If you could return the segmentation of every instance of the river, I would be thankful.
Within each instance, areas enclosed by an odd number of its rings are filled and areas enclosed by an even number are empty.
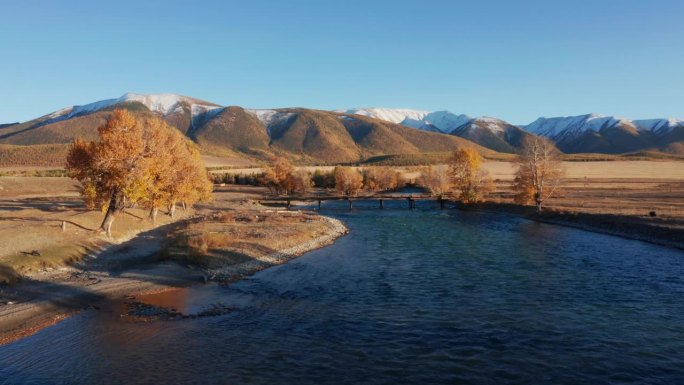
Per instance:
[[[527,383],[569,384],[647,383],[684,384],[684,252],[658,246],[499,214],[422,208],[415,210],[323,210],[345,222],[352,232],[331,246],[307,254],[284,265],[271,268],[229,286],[201,285],[174,293],[176,306],[190,314],[218,302],[235,310],[215,317],[143,323],[125,322],[103,310],[87,310],[21,341],[0,347],[0,384],[84,383],[89,384],[147,383],[152,384],[202,383],[297,384],[351,383],[386,384],[408,383],[479,384]]]

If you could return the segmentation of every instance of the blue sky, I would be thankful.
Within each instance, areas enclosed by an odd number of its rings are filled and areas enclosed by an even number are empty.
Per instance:
[[[684,117],[684,2],[679,0],[467,1],[299,0],[277,1],[37,1],[25,0],[0,2],[0,123],[27,120],[63,107],[117,97],[129,91],[143,93],[171,92],[192,96],[222,104],[258,108],[299,106],[323,109],[373,106],[435,110],[498,117],[521,125],[541,116],[562,116],[594,112],[631,118]]]

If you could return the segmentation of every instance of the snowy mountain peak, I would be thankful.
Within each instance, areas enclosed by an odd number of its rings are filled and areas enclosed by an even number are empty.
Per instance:
[[[55,112],[46,116],[48,120],[61,119],[67,119],[81,115],[98,111],[125,102],[138,102],[144,105],[151,111],[160,113],[165,115],[176,112],[182,112],[183,108],[181,104],[185,103],[191,106],[191,111],[195,111],[194,106],[199,106],[204,110],[209,110],[221,107],[216,104],[185,96],[174,94],[165,93],[159,94],[140,94],[128,92],[116,99],[107,99],[79,106],[68,107]]]
[[[505,121],[494,117],[483,116],[481,117],[473,118],[464,124],[451,131],[452,134],[457,134],[462,133],[467,130],[467,131],[474,132],[478,130],[487,130],[495,134],[501,134],[505,133],[507,127],[510,127],[511,125]]]
[[[447,133],[460,126],[468,122],[471,118],[466,115],[459,115],[446,111],[439,111],[431,112],[419,110],[405,109],[375,108],[360,108],[356,109],[338,110],[334,112],[366,116],[399,124],[418,129]]]
[[[119,98],[116,103],[129,102],[138,102],[144,105],[152,111],[167,114],[174,112],[178,112],[182,111],[181,103],[185,103],[191,106],[195,104],[206,106],[214,106],[218,107],[217,105],[189,97],[180,95],[167,93],[155,94],[142,94],[132,93],[128,92]]]
[[[677,119],[671,118],[666,119],[650,119],[636,120],[632,121],[633,123],[638,129],[651,131],[657,135],[664,135],[670,132],[675,128],[679,126],[684,126],[684,120]]]

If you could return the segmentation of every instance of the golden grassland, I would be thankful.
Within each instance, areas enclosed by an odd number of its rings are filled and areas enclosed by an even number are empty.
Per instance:
[[[154,226],[147,221],[147,210],[131,209],[118,217],[112,239],[97,235],[96,231],[104,215],[98,211],[86,210],[78,193],[78,183],[68,178],[32,177],[0,177],[0,240],[0,268],[0,282],[13,280],[22,275],[29,275],[42,270],[63,266],[81,259],[85,255],[106,246],[129,238],[142,231],[150,229]],[[169,223],[168,217],[161,217],[157,225]]]

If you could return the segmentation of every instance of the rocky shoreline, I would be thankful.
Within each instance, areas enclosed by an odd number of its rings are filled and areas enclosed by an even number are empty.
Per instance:
[[[329,229],[327,233],[307,242],[299,244],[289,248],[271,253],[259,259],[222,267],[217,269],[208,269],[207,272],[208,279],[224,282],[233,282],[243,277],[251,275],[268,267],[284,263],[305,253],[328,245],[332,243],[338,238],[348,233],[347,227],[339,220],[321,215],[320,219],[328,223]]]

